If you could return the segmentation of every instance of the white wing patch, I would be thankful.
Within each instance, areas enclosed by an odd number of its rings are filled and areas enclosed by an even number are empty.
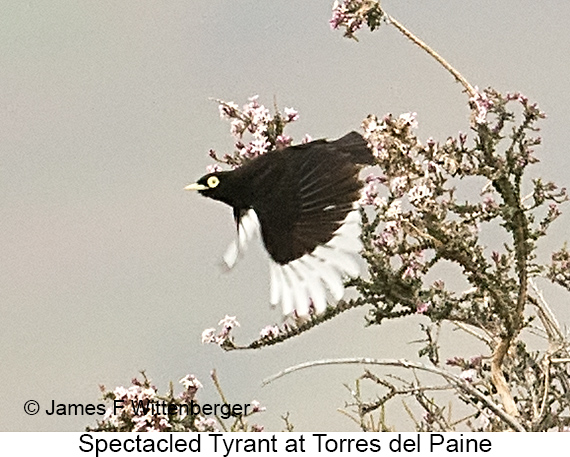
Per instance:
[[[356,258],[363,247],[359,237],[361,232],[360,213],[355,209],[349,213],[341,226],[334,234],[333,238],[326,244],[318,247],[313,251],[285,265],[278,264],[270,259],[271,293],[271,305],[281,304],[285,315],[289,315],[295,311],[298,317],[307,317],[310,313],[311,304],[317,314],[324,312],[327,305],[327,294],[331,296],[334,302],[341,300],[344,295],[343,276],[355,277],[359,275],[361,270]]]
[[[257,216],[254,210],[250,209],[241,217],[238,227],[238,236],[237,240],[231,243],[223,256],[223,259],[228,268],[232,268],[240,257],[246,251],[248,243],[260,232],[260,224]]]
[[[296,313],[297,317],[305,317],[309,315],[312,306],[317,314],[324,312],[328,302],[337,303],[344,295],[343,277],[357,277],[361,272],[357,257],[362,248],[360,237],[361,230],[359,210],[353,210],[347,216],[330,241],[297,259],[285,265],[278,264],[270,258],[270,304],[282,306],[283,314],[287,316]],[[260,223],[254,210],[249,209],[241,219],[238,228],[238,237],[228,248],[223,257],[224,261],[228,268],[232,268],[247,248],[248,243],[260,233]]]

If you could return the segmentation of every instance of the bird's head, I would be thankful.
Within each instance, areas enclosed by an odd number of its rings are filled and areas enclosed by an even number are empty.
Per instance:
[[[185,187],[184,190],[194,190],[207,197],[227,203],[233,206],[233,195],[235,191],[232,177],[232,172],[228,171],[221,171],[207,174],[202,177],[196,182]]]

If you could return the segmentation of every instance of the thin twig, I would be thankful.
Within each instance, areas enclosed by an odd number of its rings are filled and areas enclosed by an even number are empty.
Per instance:
[[[555,364],[562,363],[570,363],[570,358],[552,358],[551,361],[551,363],[557,363]]]
[[[328,306],[324,312],[318,315],[312,315],[309,319],[294,326],[289,325],[285,328],[281,328],[278,335],[270,338],[260,338],[246,345],[238,345],[231,339],[225,340],[221,346],[225,351],[240,350],[258,349],[262,347],[275,345],[283,342],[289,339],[300,335],[344,312],[351,309],[362,306],[366,304],[365,300],[355,299],[346,301],[342,300],[334,306]]]
[[[477,93],[473,86],[453,67],[441,56],[430,47],[411,32],[395,19],[392,17],[386,14],[387,23],[391,24],[397,28],[404,35],[423,50],[427,52],[431,56],[447,70],[457,81],[463,85],[470,97],[475,97]]]
[[[463,322],[453,321],[453,324],[458,328],[462,330],[480,340],[485,343],[485,344],[491,348],[493,347],[493,342],[492,340],[489,336],[481,334],[477,332],[469,326]]]
[[[530,279],[529,283],[537,296],[539,300],[531,300],[531,303],[537,308],[539,316],[549,336],[555,337],[557,341],[564,341],[564,336],[560,328],[560,325],[550,307],[544,298],[543,294],[532,279]]]
[[[544,391],[542,400],[540,410],[538,414],[537,421],[542,417],[544,412],[547,400],[549,390],[550,378],[550,361],[548,356],[543,360],[544,370]]]
[[[215,369],[211,371],[211,378],[217,390],[220,397],[224,404],[228,403],[225,397],[217,376],[216,370]],[[224,423],[218,415],[216,414],[215,416],[218,422],[221,426],[226,433],[228,431]]]
[[[266,385],[286,375],[303,369],[317,366],[332,365],[361,364],[402,367],[402,368],[419,370],[436,374],[442,377],[452,384],[455,388],[477,398],[481,402],[485,404],[494,414],[500,418],[515,431],[526,431],[522,425],[512,416],[506,412],[497,404],[485,395],[465,381],[457,376],[442,369],[403,359],[383,359],[361,358],[343,358],[339,359],[326,359],[313,361],[304,363],[290,367],[264,380],[262,385]]]

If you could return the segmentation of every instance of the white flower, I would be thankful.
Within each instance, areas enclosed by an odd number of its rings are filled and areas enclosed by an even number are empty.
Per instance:
[[[128,392],[126,388],[122,386],[119,386],[114,389],[114,392],[113,392],[116,398],[122,398],[126,396]]]
[[[443,166],[449,174],[453,174],[457,171],[458,165],[457,161],[454,159],[450,157],[446,156],[443,161]]]
[[[208,343],[214,343],[216,340],[215,334],[217,329],[213,328],[208,328],[203,331],[201,336],[203,345],[204,344]]]
[[[290,122],[296,121],[299,117],[299,115],[297,111],[295,109],[286,107],[285,109],[284,107],[284,112],[287,118],[287,121]]]
[[[198,389],[203,387],[201,383],[199,381],[194,375],[190,374],[189,374],[184,377],[179,380],[179,381],[184,387],[187,391],[190,388],[194,389]]]
[[[382,197],[376,196],[373,201],[373,205],[382,210],[382,209],[386,208],[387,204],[387,201],[385,197]]]
[[[492,102],[485,93],[481,93],[477,92],[474,96],[470,98],[470,102],[474,108],[472,114],[472,122],[477,125],[481,125],[487,123],[487,117],[489,109],[493,106]]]
[[[477,375],[477,371],[475,369],[471,368],[463,371],[460,373],[459,377],[465,381],[471,383],[474,381]]]
[[[237,321],[236,316],[230,316],[226,315],[223,319],[219,321],[218,325],[222,325],[224,328],[228,328],[230,329],[234,327],[235,326],[240,326],[239,322]]]
[[[432,196],[432,192],[425,184],[421,184],[413,187],[408,193],[408,197],[411,203],[415,205]]]
[[[269,325],[265,327],[260,331],[260,337],[263,338],[273,338],[279,335],[279,327],[276,325]]]
[[[217,423],[215,419],[211,418],[205,418],[201,416],[200,416],[195,419],[195,420],[194,424],[198,430],[199,431],[218,431],[216,427]]]
[[[367,138],[373,133],[380,128],[380,125],[377,120],[376,116],[369,116],[368,118],[363,121],[362,126],[364,128],[365,132],[364,137]]]
[[[385,214],[388,219],[398,219],[399,217],[402,213],[401,201],[399,200],[395,200],[391,202],[391,203]]]
[[[253,409],[252,412],[261,412],[266,410],[266,408],[261,406],[260,402],[256,400],[254,400],[250,403]]]
[[[392,193],[399,196],[403,194],[403,193],[406,189],[408,185],[408,178],[404,176],[397,176],[393,178],[392,179],[390,183],[390,189]]]
[[[419,126],[416,119],[417,113],[413,112],[409,113],[404,113],[399,116],[399,119],[410,126],[410,128],[415,129]]]

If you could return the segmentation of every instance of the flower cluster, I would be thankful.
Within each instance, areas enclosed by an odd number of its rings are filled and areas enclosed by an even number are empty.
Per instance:
[[[381,8],[378,1],[372,0],[344,0],[343,2],[335,1],[333,5],[333,15],[329,22],[330,26],[334,29],[345,28],[344,36],[348,38],[357,39],[355,34],[365,23],[372,31],[379,27],[384,16],[384,13]]]
[[[279,149],[289,146],[293,139],[283,133],[285,126],[299,118],[298,112],[292,108],[285,108],[283,113],[277,111],[273,116],[264,105],[259,103],[258,96],[249,97],[249,102],[240,109],[236,103],[218,100],[221,119],[226,119],[230,121],[230,131],[235,141],[235,151],[233,155],[226,154],[220,160],[214,150],[210,150],[210,156],[218,162],[235,168],[240,166],[244,161],[266,153],[274,149]],[[208,172],[220,171],[221,167],[217,164],[208,166]]]
[[[218,322],[218,326],[221,328],[218,332],[215,328],[211,328],[205,329],[202,333],[202,344],[214,344],[223,345],[227,341],[231,341],[231,337],[230,334],[233,328],[240,325],[235,316],[230,316],[226,315],[223,319]]]
[[[196,393],[204,387],[194,375],[189,374],[178,381],[183,387],[183,391],[179,395],[175,395],[172,384],[169,392],[165,395],[160,395],[156,387],[152,385],[143,371],[143,381],[135,378],[131,381],[132,385],[127,388],[121,386],[109,391],[101,385],[104,400],[111,402],[102,420],[98,421],[96,427],[87,427],[87,431],[122,432],[165,432],[188,431],[194,432],[235,431],[262,431],[264,427],[257,424],[248,425],[244,418],[265,411],[258,401],[254,400],[250,403],[251,409],[247,414],[231,417],[232,423],[228,424],[223,421],[227,417],[207,417],[197,412],[189,406],[193,404],[200,405],[196,398]],[[213,379],[216,373],[212,373]]]
[[[488,367],[484,367],[482,362],[483,360],[482,356],[478,355],[479,356],[474,356],[467,360],[461,357],[454,357],[446,361],[446,365],[460,367],[462,370],[459,376],[462,379],[467,382],[472,383],[475,381],[478,375],[482,378],[484,377],[482,370],[484,369],[488,370]]]
[[[280,330],[278,326],[276,325],[269,325],[265,327],[260,331],[260,338],[263,339],[271,339],[276,337],[280,335]]]
[[[363,187],[361,193],[361,197],[358,203],[361,206],[373,206],[377,208],[383,208],[386,204],[386,199],[379,196],[379,186],[381,181],[379,177],[373,174],[369,174],[364,180],[365,185]]]
[[[551,264],[548,269],[547,275],[550,280],[560,285],[570,291],[570,252],[566,243],[565,243],[561,249],[551,255]]]
[[[536,255],[537,242],[560,215],[559,205],[567,200],[567,191],[540,179],[523,181],[527,167],[536,162],[535,147],[541,143],[536,123],[546,116],[521,93],[503,95],[491,89],[476,92],[470,99],[472,143],[463,132],[440,143],[430,138],[423,144],[415,135],[417,124],[414,113],[399,116],[369,117],[363,121],[364,134],[376,158],[379,171],[367,177],[360,201],[362,206],[364,255],[369,271],[369,279],[358,278],[352,282],[361,294],[360,302],[372,305],[368,318],[369,324],[379,324],[384,320],[410,314],[424,314],[437,328],[441,321],[450,321],[487,344],[492,352],[488,357],[477,356],[468,360],[457,357],[448,360],[447,365],[460,367],[461,373],[449,375],[466,382],[455,386],[464,393],[475,388],[486,395],[485,402],[475,401],[471,404],[485,420],[483,424],[469,423],[472,429],[498,430],[513,429],[543,430],[563,429],[570,421],[558,413],[569,406],[564,391],[556,391],[561,379],[567,376],[565,368],[558,366],[542,369],[552,356],[530,352],[518,337],[529,322],[527,305],[544,306],[541,294],[530,295],[528,278],[543,273],[552,281],[570,290],[570,252],[566,246],[553,254],[550,266],[539,264]],[[443,262],[456,265],[469,286],[461,293],[440,281],[431,279],[435,267]],[[536,315],[544,323],[545,334],[557,337],[550,341],[562,361],[568,355],[567,346],[549,311],[543,310]],[[421,426],[428,430],[446,427],[441,409],[419,394],[416,398],[426,413]],[[420,357],[427,355],[431,363],[440,370],[437,340],[432,331],[424,326],[426,346],[419,351]],[[521,423],[515,425],[488,406],[498,404]],[[531,188],[530,194],[522,195],[522,188]],[[501,353],[497,345],[511,348]],[[543,400],[537,407],[537,397]]]
[[[161,431],[198,431],[197,423],[205,419],[200,416],[192,417],[187,415],[181,410],[181,414],[173,415],[168,413],[168,406],[195,401],[195,394],[203,385],[192,375],[188,375],[179,381],[184,386],[184,390],[179,397],[174,397],[173,392],[166,396],[159,395],[157,388],[150,383],[143,372],[143,381],[136,378],[132,379],[131,384],[128,388],[120,386],[108,392],[102,385],[103,399],[113,402],[111,403],[101,421],[97,421],[97,427],[87,429],[94,431],[131,431],[138,432]],[[167,407],[152,409],[153,404],[163,404]],[[115,408],[118,404],[121,408]]]
[[[472,125],[475,126],[487,123],[487,116],[489,111],[492,107],[492,101],[485,92],[481,92],[477,91],[475,95],[470,98],[469,102],[471,106],[472,110]]]
[[[415,282],[427,271],[426,263],[431,259],[424,254],[430,245],[421,237],[421,224],[414,223],[414,219],[423,219],[426,214],[435,212],[441,214],[449,198],[449,191],[443,187],[442,173],[453,164],[453,160],[437,150],[435,142],[423,147],[413,132],[417,129],[416,113],[406,113],[396,117],[388,114],[381,119],[371,115],[363,121],[364,137],[368,142],[382,172],[381,174],[372,174],[365,178],[365,184],[360,202],[362,206],[370,205],[374,211],[374,219],[367,225],[370,241],[367,259],[375,258],[375,264],[383,256],[387,268],[398,264],[398,277],[406,283]],[[429,300],[417,299],[409,303],[409,312],[427,313]]]
[[[483,224],[495,220],[512,231],[516,224],[527,224],[525,229],[534,239],[542,236],[560,213],[557,205],[566,200],[566,192],[549,183],[534,180],[534,190],[524,211],[531,211],[547,205],[545,214],[536,225],[533,218],[512,220],[519,209],[515,202],[523,200],[512,195],[526,166],[535,162],[534,146],[540,143],[534,124],[545,115],[519,93],[503,96],[492,90],[487,90],[470,99],[474,121],[473,128],[487,140],[478,140],[470,147],[464,133],[440,143],[430,138],[423,145],[416,136],[417,123],[415,112],[397,116],[387,115],[381,118],[371,115],[363,121],[364,136],[374,153],[380,171],[366,177],[360,201],[366,217],[363,231],[365,254],[372,281],[357,280],[361,294],[373,303],[382,304],[372,313],[371,322],[379,323],[384,318],[420,312],[436,319],[452,318],[471,323],[484,323],[487,328],[494,326],[491,316],[498,305],[485,290],[492,284],[501,284],[502,303],[512,302],[512,297],[517,291],[513,267],[513,250],[488,256],[480,238]],[[441,260],[459,264],[477,292],[459,295],[445,288],[427,284],[424,277]],[[499,144],[505,139],[507,129],[513,129],[510,146],[501,154]],[[470,202],[460,201],[456,195],[459,184],[467,188]],[[517,127],[515,111],[508,107],[512,102],[522,108],[521,120]],[[474,193],[468,182],[479,183],[480,193]],[[560,278],[561,268],[552,268],[552,274]],[[486,271],[483,278],[480,271]]]

